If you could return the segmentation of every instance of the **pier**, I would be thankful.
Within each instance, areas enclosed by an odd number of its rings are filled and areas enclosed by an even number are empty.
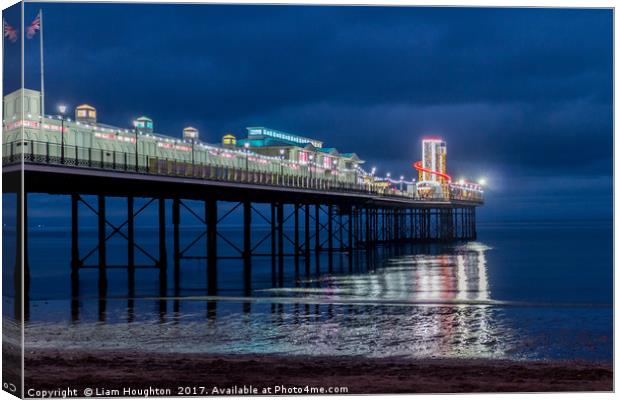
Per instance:
[[[308,263],[311,256],[322,253],[353,256],[355,252],[384,244],[445,242],[476,239],[476,207],[483,204],[482,192],[475,184],[453,183],[445,172],[445,143],[434,140],[424,142],[423,152],[431,152],[438,162],[415,167],[420,173],[420,183],[380,179],[359,167],[362,162],[354,153],[338,153],[334,148],[322,148],[322,142],[265,128],[249,128],[249,139],[237,140],[233,135],[225,135],[221,146],[205,145],[196,141],[197,131],[187,128],[182,141],[151,134],[149,119],[141,119],[146,132],[122,130],[96,124],[49,117],[40,122],[24,120],[5,124],[3,148],[3,193],[17,194],[15,284],[16,298],[20,298],[23,279],[24,319],[28,319],[29,276],[28,253],[28,194],[35,193],[69,196],[71,221],[71,296],[76,301],[80,294],[80,272],[85,269],[98,270],[98,297],[105,300],[108,285],[107,272],[111,269],[123,269],[127,271],[128,296],[132,298],[138,269],[158,270],[160,294],[166,297],[169,287],[178,295],[184,260],[202,260],[204,264],[208,295],[217,295],[218,259],[238,259],[243,266],[244,291],[249,295],[251,291],[252,260],[257,257],[270,257],[275,284],[283,278],[285,257],[293,257],[296,263]],[[136,233],[136,220],[146,207],[157,208],[158,252],[149,252],[142,247]],[[97,246],[83,252],[80,243],[81,217],[89,213],[96,217]],[[111,237],[122,237],[126,244],[126,262],[116,266],[108,261],[107,243]],[[126,206],[125,220],[120,224],[109,221],[106,203],[111,198],[121,198]],[[221,228],[233,214],[242,222],[242,244],[234,243]],[[192,242],[182,244],[181,233],[188,222],[205,228]],[[217,254],[221,244],[229,245],[232,254]],[[167,235],[167,214],[172,216],[172,238]],[[257,222],[270,228],[266,234],[253,229]],[[136,253],[146,256],[147,264],[136,264]],[[206,238],[206,247],[196,250],[196,244]],[[172,255],[168,255],[167,241],[172,241]],[[138,198],[144,205],[135,207]]]

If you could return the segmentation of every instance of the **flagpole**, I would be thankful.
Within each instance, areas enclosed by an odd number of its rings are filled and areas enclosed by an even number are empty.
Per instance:
[[[45,114],[45,107],[44,100],[45,102],[44,91],[44,62],[43,39],[43,20],[42,9],[39,10],[40,22],[40,70],[41,102],[41,119],[40,123],[41,133],[43,130],[43,125]],[[61,136],[63,133],[61,131]]]
[[[5,47],[6,43],[5,42],[5,20],[6,19],[2,18],[3,33],[2,48],[2,59],[5,63],[5,67],[6,69]],[[5,112],[4,95],[3,97],[2,118],[2,128],[4,131],[5,117]]]

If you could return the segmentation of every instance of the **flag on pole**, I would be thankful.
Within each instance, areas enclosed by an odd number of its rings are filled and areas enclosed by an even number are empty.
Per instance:
[[[28,40],[29,39],[33,38],[36,33],[36,31],[41,29],[41,12],[39,12],[33,21],[27,29],[26,31],[27,35]]]
[[[3,19],[3,27],[4,37],[8,38],[11,42],[15,43],[17,40],[17,31],[10,25],[5,21]]]

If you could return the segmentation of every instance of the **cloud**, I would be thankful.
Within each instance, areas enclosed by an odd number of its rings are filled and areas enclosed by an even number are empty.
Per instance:
[[[160,133],[179,136],[184,125],[197,126],[206,140],[215,143],[225,131],[243,135],[245,126],[264,125],[320,138],[344,151],[353,151],[385,171],[412,173],[409,163],[419,156],[419,138],[430,133],[442,136],[448,141],[449,167],[455,174],[476,177],[483,175],[512,176],[610,176],[612,163],[612,10],[595,9],[519,9],[388,7],[314,7],[111,4],[43,4],[46,21],[46,84],[47,110],[60,101],[70,104],[93,103],[103,122],[125,126],[137,115],[150,115]],[[26,85],[38,87],[38,49],[34,41],[28,41],[26,51]],[[27,18],[41,5],[26,5]]]

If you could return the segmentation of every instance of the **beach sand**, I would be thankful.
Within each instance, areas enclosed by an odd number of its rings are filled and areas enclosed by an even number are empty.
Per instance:
[[[51,390],[68,386],[82,391],[85,387],[110,389],[135,388],[171,388],[173,396],[177,394],[178,387],[206,387],[210,394],[213,387],[226,388],[252,386],[258,389],[280,386],[295,387],[346,387],[349,394],[378,393],[452,393],[475,392],[537,392],[560,391],[613,391],[612,365],[581,362],[518,361],[471,359],[431,359],[419,360],[386,358],[382,359],[353,357],[323,357],[258,355],[169,354],[125,351],[121,352],[34,350],[26,352],[26,388]]]

